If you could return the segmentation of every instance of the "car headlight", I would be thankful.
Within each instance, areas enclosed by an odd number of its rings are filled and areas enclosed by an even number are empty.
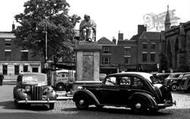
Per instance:
[[[31,87],[29,86],[25,86],[25,90],[26,92],[30,92],[31,91]]]

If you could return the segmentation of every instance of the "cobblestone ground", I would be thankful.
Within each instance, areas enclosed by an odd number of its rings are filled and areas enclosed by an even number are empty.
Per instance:
[[[181,109],[185,109],[190,108],[190,93],[179,92],[175,92],[171,95],[173,96],[173,100],[177,101],[176,102],[176,106],[169,107],[172,108]]]

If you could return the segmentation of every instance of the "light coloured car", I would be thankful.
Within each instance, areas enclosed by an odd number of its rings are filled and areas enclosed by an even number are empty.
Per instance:
[[[23,73],[19,75],[18,76],[16,85],[13,90],[13,93],[14,101],[17,107],[28,106],[29,106],[32,104],[42,105],[47,104],[49,105],[49,109],[53,109],[54,108],[54,104],[56,101],[56,94],[52,87],[47,85],[47,75],[42,73],[31,73],[27,72],[29,73]]]

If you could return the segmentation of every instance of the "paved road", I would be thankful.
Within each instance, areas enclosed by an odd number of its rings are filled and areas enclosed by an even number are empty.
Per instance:
[[[190,116],[190,94],[180,93],[173,93],[173,99],[177,101],[177,105],[163,110],[160,110],[159,113],[155,114],[144,114],[138,115],[134,114],[129,110],[131,109],[120,108],[110,107],[106,107],[102,110],[98,110],[94,107],[92,107],[88,110],[82,111],[80,111],[76,109],[74,104],[71,100],[63,101],[57,101],[55,105],[55,109],[53,110],[47,110],[49,109],[45,106],[41,107],[32,107],[28,109],[16,109],[13,102],[12,93],[13,85],[5,85],[0,87],[0,119],[35,119],[50,119],[54,118],[61,119],[67,118],[65,119],[77,119],[75,118],[82,119],[98,119],[102,118],[109,119],[115,118],[114,119],[120,118],[118,119],[145,119],[149,118],[158,119],[188,119]]]

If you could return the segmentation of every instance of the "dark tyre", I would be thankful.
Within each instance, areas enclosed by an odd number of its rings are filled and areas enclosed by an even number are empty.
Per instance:
[[[50,103],[49,106],[49,108],[50,110],[54,109],[54,103]]]
[[[82,110],[87,109],[89,105],[89,103],[87,97],[82,95],[83,96],[80,96],[76,99],[75,104],[77,108],[77,109]]]
[[[56,86],[56,90],[61,91],[65,90],[65,85],[62,83],[58,83]]]
[[[177,91],[178,87],[176,84],[172,84],[171,89],[173,91]]]
[[[138,99],[133,99],[131,108],[134,113],[135,113],[150,112],[156,109],[152,109],[149,107],[152,107],[148,105],[151,105],[148,103],[150,102],[146,100],[141,98],[136,98]]]

